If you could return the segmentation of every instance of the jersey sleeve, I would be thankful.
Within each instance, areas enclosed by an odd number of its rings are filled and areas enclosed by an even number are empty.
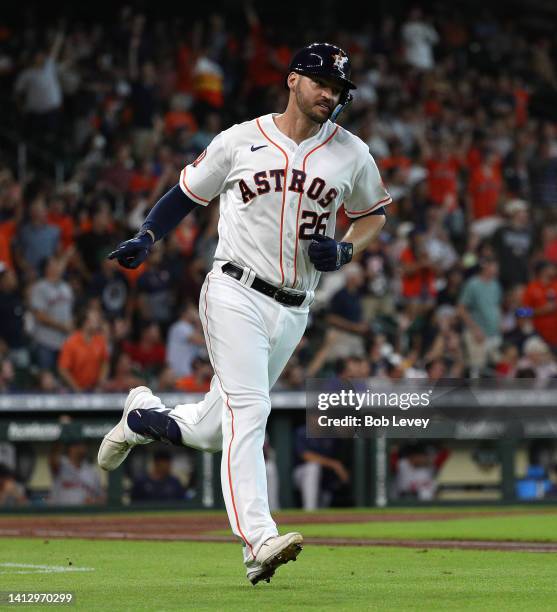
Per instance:
[[[183,169],[180,176],[180,186],[185,195],[199,205],[206,206],[222,191],[230,170],[230,157],[226,149],[223,133],[217,135],[205,150],[198,156],[196,160]]]
[[[356,176],[352,190],[349,196],[344,203],[345,212],[348,217],[352,219],[356,219],[369,214],[379,207],[389,204],[392,200],[382,181],[376,164],[372,156],[368,154],[366,161]]]

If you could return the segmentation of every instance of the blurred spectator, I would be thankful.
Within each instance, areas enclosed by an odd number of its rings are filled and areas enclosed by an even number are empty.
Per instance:
[[[58,358],[58,369],[61,379],[74,391],[91,391],[102,388],[107,378],[109,366],[109,357],[107,343],[102,330],[103,321],[98,311],[94,309],[90,309],[85,312],[82,324],[79,329],[70,335],[63,345]]]
[[[221,66],[212,59],[209,55],[208,50],[202,49],[199,53],[193,69],[193,92],[198,104],[206,105],[217,109],[223,106],[224,102],[223,93],[223,72]]]
[[[403,358],[400,354],[392,352],[385,357],[384,362],[384,366],[383,377],[394,381],[405,378],[406,376],[405,362]]]
[[[175,279],[163,258],[164,252],[164,247],[162,243],[156,243],[150,255],[146,269],[138,279],[137,286],[139,294],[139,307],[143,318],[165,325],[171,322],[174,304],[174,297],[173,290]]]
[[[367,379],[370,375],[370,363],[366,358],[358,356],[348,356],[347,358],[339,360],[336,367],[338,378],[342,381],[353,381],[355,378],[360,380]]]
[[[112,222],[110,206],[106,200],[102,200],[96,203],[96,208],[91,220],[91,224],[89,228],[80,235],[76,243],[77,248],[84,266],[83,271],[84,276],[88,279],[101,270],[101,264],[112,249],[114,240],[111,235]]]
[[[504,290],[519,284],[524,284],[528,282],[529,274],[529,256],[532,251],[533,239],[529,216],[527,203],[522,200],[512,200],[507,203],[505,210],[509,218],[508,222],[498,228],[493,235],[492,242],[499,264],[499,278]]]
[[[132,125],[133,129],[134,149],[137,156],[143,158],[152,152],[154,132],[153,128],[157,111],[156,80],[156,70],[153,62],[146,62],[139,66],[139,53],[144,33],[145,15],[139,14],[134,17],[133,21],[129,51],[129,73],[131,84]]]
[[[115,357],[112,374],[103,386],[103,390],[107,392],[126,392],[135,387],[145,385],[146,381],[141,378],[134,372],[132,360],[127,353],[122,352]]]
[[[557,363],[547,344],[542,339],[537,336],[533,336],[525,341],[523,349],[524,358],[519,361],[518,366],[518,370],[531,370],[536,378],[542,382],[548,379],[557,377]]]
[[[333,295],[326,318],[327,326],[322,344],[309,364],[306,372],[308,377],[316,376],[323,366],[341,357],[346,357],[350,355],[363,356],[365,352],[365,338],[369,331],[369,326],[364,317],[361,293],[365,280],[363,271],[359,263],[353,262],[343,267],[344,286]]]
[[[519,349],[514,345],[510,343],[504,343],[501,348],[500,355],[500,359],[496,365],[496,375],[500,378],[514,378],[516,374],[520,355]]]
[[[536,277],[526,287],[523,296],[523,303],[525,307],[523,315],[532,317],[533,326],[539,335],[553,348],[557,348],[557,278],[555,265],[545,261],[540,261],[536,266]]]
[[[469,213],[470,219],[478,220],[495,216],[502,191],[502,181],[500,167],[500,161],[495,153],[488,149],[481,152],[479,164],[471,169],[468,188],[469,192]]]
[[[132,487],[130,496],[132,501],[179,501],[187,499],[187,494],[186,490],[177,477],[172,474],[172,456],[167,450],[159,450],[154,453],[152,466],[148,474],[134,480]]]
[[[27,495],[23,486],[17,482],[13,473],[6,465],[0,463],[0,507],[14,507],[27,505],[29,501]]]
[[[414,8],[410,13],[408,20],[402,26],[401,34],[405,47],[405,61],[416,68],[423,70],[430,70],[434,68],[433,46],[439,42],[439,37],[433,26],[425,21],[419,8]]]
[[[141,165],[132,174],[128,188],[131,193],[147,196],[157,187],[158,180],[154,172],[154,164],[152,160],[148,159],[142,161]]]
[[[47,220],[49,224],[53,225],[59,228],[60,232],[61,243],[64,250],[69,248],[74,244],[75,224],[72,216],[66,211],[66,203],[63,197],[60,194],[49,201]]]
[[[116,260],[111,260],[104,258],[101,262],[99,271],[94,274],[89,285],[88,292],[91,297],[98,299],[102,308],[104,315],[111,321],[127,314],[131,307],[129,282]]]
[[[379,236],[366,250],[362,256],[362,267],[364,272],[366,283],[363,289],[362,304],[365,319],[371,321],[377,316],[382,316],[389,315],[394,309],[391,287],[391,279],[393,272],[392,265],[386,251],[386,237]]]
[[[539,144],[539,149],[536,155],[533,156],[530,165],[530,171],[532,186],[532,196],[534,201],[545,207],[555,207],[557,204],[557,153],[550,140],[546,139]]]
[[[187,99],[183,96],[178,94],[173,96],[170,105],[170,110],[167,111],[164,116],[164,120],[165,130],[167,134],[172,135],[179,129],[185,129],[194,134],[197,130],[197,123],[192,113],[188,112],[187,107]],[[204,146],[200,146],[201,150],[205,149],[208,143],[205,143]]]
[[[425,355],[424,360],[429,378],[433,378],[430,370],[433,364],[439,367],[438,360],[442,361],[443,365],[443,375],[438,377],[459,378],[464,375],[465,365],[465,360],[459,332],[457,310],[451,306],[445,305],[437,310],[434,316],[434,324],[433,331],[435,334],[431,346]]]
[[[23,215],[22,194],[22,184],[15,181],[13,172],[0,163],[0,263],[10,269],[14,269],[14,241]]]
[[[435,279],[436,270],[428,252],[425,236],[414,230],[409,233],[408,245],[402,252],[400,256],[402,289],[402,297],[411,321],[416,316],[423,313],[432,306],[436,293]]]
[[[20,255],[19,260],[28,277],[32,279],[39,271],[40,267],[47,259],[53,257],[59,250],[60,244],[60,232],[59,228],[47,222],[47,210],[43,195],[38,194],[31,203],[29,210],[29,220],[20,229],[17,240]]]
[[[452,306],[456,308],[462,287],[463,279],[462,270],[456,266],[447,271],[445,278],[445,286],[437,295],[437,305],[439,308],[443,306]]]
[[[544,226],[542,229],[542,237],[543,249],[542,256],[547,260],[554,264],[557,264],[557,225],[550,224]]]
[[[57,32],[48,53],[43,50],[35,52],[32,64],[20,73],[15,83],[15,92],[21,99],[21,104],[24,115],[27,135],[41,141],[48,137],[51,142],[60,126],[63,95],[58,73],[57,59],[64,41],[64,36],[63,32]]]
[[[25,309],[23,299],[19,285],[19,281],[15,271],[6,268],[4,264],[0,261],[0,340],[5,342],[15,360],[16,360],[22,365],[27,365],[27,339],[24,327],[24,319]]]
[[[35,360],[39,368],[53,370],[56,366],[59,353],[64,342],[73,329],[73,319],[72,312],[74,296],[70,285],[63,280],[65,265],[64,259],[51,257],[46,261],[44,278],[34,283],[30,289],[30,300],[31,311],[34,317],[33,338],[34,342]]]
[[[421,442],[411,442],[398,449],[394,448],[391,460],[391,467],[396,475],[393,494],[395,499],[412,499],[420,501],[432,501],[437,495],[437,474],[449,455],[449,451],[442,449],[429,449]]]
[[[458,256],[454,247],[449,240],[449,235],[444,226],[444,220],[445,218],[441,209],[432,207],[427,212],[426,216],[428,228],[424,235],[425,248],[429,257],[434,270],[440,272],[452,269],[458,260]]]
[[[340,447],[340,440],[335,438],[306,438],[306,425],[295,429],[295,457],[296,465],[293,475],[295,484],[301,494],[303,510],[309,511],[330,506],[333,498],[333,494],[350,481],[349,473],[343,464],[338,458]]]
[[[49,497],[49,501],[52,505],[69,506],[101,504],[106,501],[106,497],[102,489],[98,472],[87,459],[87,446],[81,442],[73,442],[68,445],[63,455],[60,443],[54,444],[49,455],[49,464],[52,477],[52,484]]]
[[[305,389],[306,379],[306,371],[297,358],[293,356],[288,363],[282,375],[273,388],[276,391],[299,391]]]
[[[166,359],[167,363],[178,377],[182,377],[190,375],[192,368],[192,362],[204,349],[205,345],[205,341],[199,318],[197,307],[190,301],[181,310],[180,318],[170,326],[167,337],[166,354]]]
[[[198,393],[203,393],[209,391],[213,372],[212,367],[208,359],[201,357],[195,357],[192,362],[192,369],[191,374],[177,379],[175,385],[177,389],[185,392]]]
[[[49,370],[41,370],[38,374],[37,378],[38,378],[36,389],[41,392],[48,393],[54,393],[58,394],[64,392],[64,388],[54,374]]]
[[[123,350],[128,354],[133,362],[137,364],[146,372],[154,372],[158,371],[164,366],[165,360],[165,347],[162,342],[160,328],[155,322],[146,324],[141,330],[139,342],[134,342],[124,341],[122,345]]]
[[[272,29],[265,28],[251,3],[245,3],[244,8],[249,29],[247,42],[248,60],[246,68],[246,73],[249,90],[248,105],[254,115],[261,114],[265,106],[264,101],[270,90],[278,85],[282,85],[285,73],[291,56],[291,52],[286,45],[272,44],[276,41],[269,40]]]
[[[517,308],[515,312],[515,325],[509,330],[504,333],[503,340],[508,344],[514,345],[521,354],[524,344],[528,338],[529,338],[537,334],[532,322],[531,309],[529,308]]]
[[[170,367],[166,366],[167,367],[163,367],[158,376],[156,383],[156,390],[159,392],[166,392],[164,391],[172,392],[176,391],[176,376],[173,371]]]
[[[480,261],[480,272],[467,281],[461,293],[459,304],[459,312],[466,327],[464,335],[468,359],[472,377],[477,377],[486,364],[489,358],[494,358],[501,341],[501,314],[502,292],[497,276],[498,269],[496,261],[492,258],[485,258]]]
[[[126,142],[120,144],[116,149],[114,156],[102,171],[100,178],[100,185],[112,192],[117,193],[127,193],[133,173],[134,162],[130,145]]]
[[[2,441],[0,444],[0,463],[13,472],[15,472],[17,464],[17,459],[18,455],[16,447],[12,442]]]
[[[436,358],[426,363],[425,368],[427,375],[427,379],[433,382],[436,382],[444,378],[448,378],[447,373],[447,369],[445,360],[441,358]]]
[[[428,191],[431,201],[439,206],[448,206],[450,209],[456,206],[458,199],[458,177],[461,166],[461,161],[454,153],[451,149],[450,143],[446,141],[441,141],[430,151],[426,149],[429,154],[426,160],[426,165],[428,172]]]
[[[0,357],[0,391],[4,393],[8,393],[16,391],[15,380],[15,374],[14,367],[12,363],[8,358]]]

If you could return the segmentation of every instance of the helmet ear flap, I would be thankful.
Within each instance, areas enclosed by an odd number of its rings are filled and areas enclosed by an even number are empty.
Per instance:
[[[341,94],[341,95],[339,99],[339,104],[346,105],[353,101],[353,94],[351,94],[349,89],[345,88]]]
[[[353,100],[353,96],[348,88],[345,88],[342,93],[339,99],[339,103],[338,104],[331,115],[330,120],[335,123],[337,119],[340,114]]]

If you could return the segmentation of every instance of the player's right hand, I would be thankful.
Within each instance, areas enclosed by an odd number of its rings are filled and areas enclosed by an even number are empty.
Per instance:
[[[117,248],[108,255],[108,259],[117,259],[120,265],[129,269],[135,269],[146,260],[154,243],[150,235],[146,232],[140,232],[133,238],[119,244]]]

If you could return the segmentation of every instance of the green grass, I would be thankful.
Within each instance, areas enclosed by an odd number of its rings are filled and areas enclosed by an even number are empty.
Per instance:
[[[129,610],[340,610],[506,610],[554,610],[557,599],[557,556],[549,554],[432,550],[427,551],[392,548],[306,546],[299,560],[279,569],[271,584],[261,584],[254,588],[245,580],[239,545],[229,544],[62,540],[1,539],[0,544],[0,563],[10,562],[67,566],[96,568],[91,573],[17,575],[8,573],[0,574],[0,591],[14,590],[37,591],[74,591],[77,604],[69,609],[122,611]]]
[[[323,537],[408,539],[491,540],[505,540],[551,542],[557,541],[557,514],[553,515],[482,517],[433,521],[372,522],[344,524],[316,524],[284,525],[281,530],[300,531],[304,536]],[[229,531],[218,531],[223,534]]]

